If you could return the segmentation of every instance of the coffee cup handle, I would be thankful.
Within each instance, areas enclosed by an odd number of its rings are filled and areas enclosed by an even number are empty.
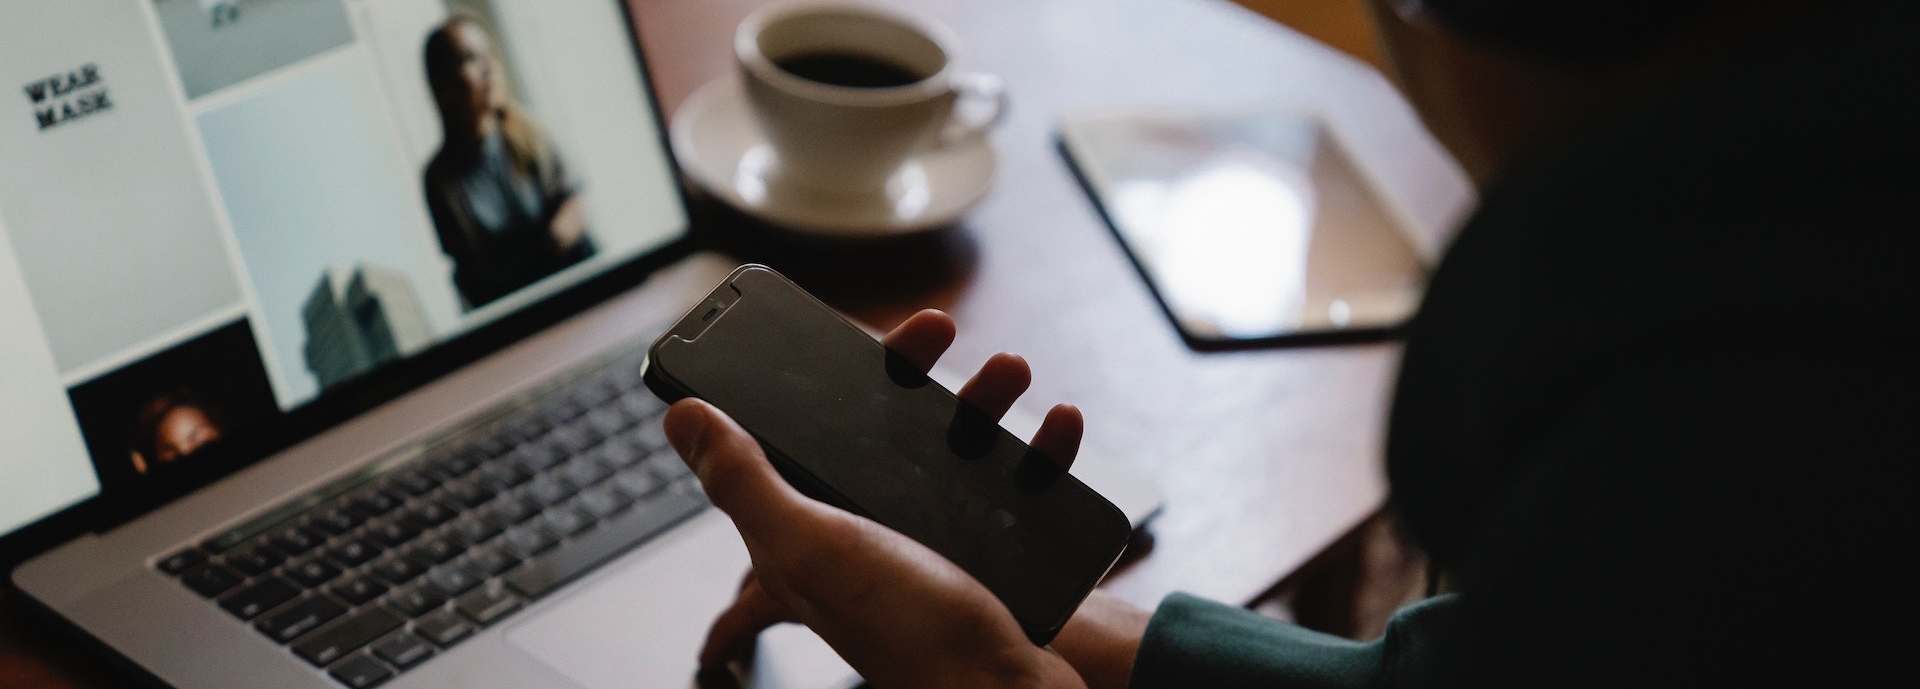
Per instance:
[[[954,78],[954,89],[957,97],[950,117],[938,141],[938,146],[945,147],[966,143],[984,135],[1003,120],[1007,110],[1008,98],[1003,80],[996,75],[984,73],[968,73]]]

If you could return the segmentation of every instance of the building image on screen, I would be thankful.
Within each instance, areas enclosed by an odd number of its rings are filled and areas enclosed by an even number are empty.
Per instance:
[[[304,362],[308,370],[324,389],[350,379],[379,365],[422,350],[433,342],[426,315],[404,274],[364,263],[349,274],[331,270],[324,273],[303,307],[305,330]]]

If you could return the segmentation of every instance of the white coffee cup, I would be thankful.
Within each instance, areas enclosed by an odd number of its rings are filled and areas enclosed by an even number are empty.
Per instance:
[[[887,180],[914,154],[934,147],[972,144],[1004,112],[1004,90],[995,76],[963,73],[955,65],[956,40],[948,30],[933,22],[881,8],[844,4],[774,5],[751,14],[738,28],[734,45],[751,109],[773,148],[778,162],[772,176],[778,183],[834,195],[861,196],[884,193]],[[979,108],[956,108],[962,100],[983,102]],[[799,70],[806,66],[829,68]]]

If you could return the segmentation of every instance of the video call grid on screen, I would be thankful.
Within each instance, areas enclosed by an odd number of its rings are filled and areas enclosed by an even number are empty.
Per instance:
[[[13,108],[0,107],[0,226],[10,250],[0,253],[0,353],[8,353],[0,395],[0,432],[47,450],[0,459],[0,534],[97,493],[99,484],[135,480],[313,400],[327,389],[484,324],[678,237],[687,225],[618,0],[9,0],[0,6],[0,82],[16,86]]]

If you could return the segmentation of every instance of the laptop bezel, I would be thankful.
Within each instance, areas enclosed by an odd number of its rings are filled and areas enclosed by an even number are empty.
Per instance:
[[[203,460],[143,483],[113,487],[105,486],[94,496],[0,536],[0,569],[10,572],[22,562],[87,533],[108,530],[182,498],[250,466],[266,461],[284,450],[444,376],[457,371],[639,285],[652,274],[683,259],[695,251],[695,216],[683,174],[671,144],[666,117],[642,40],[638,15],[626,0],[600,0],[618,5],[654,122],[655,135],[664,154],[684,222],[680,235],[668,242],[475,329],[437,344],[410,358],[382,366],[331,391],[324,396],[278,417],[272,424],[209,450]]]

